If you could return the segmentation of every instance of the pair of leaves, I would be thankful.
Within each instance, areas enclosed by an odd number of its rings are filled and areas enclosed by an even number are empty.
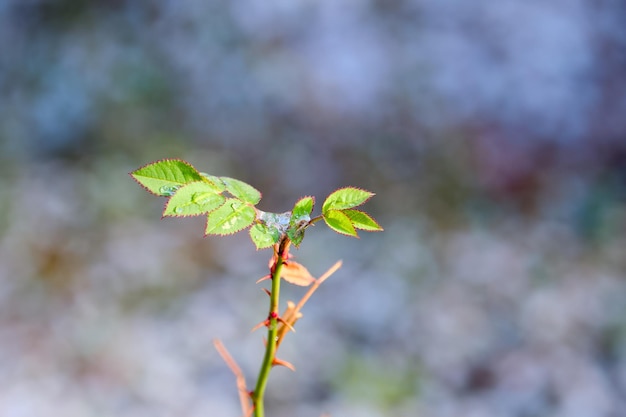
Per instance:
[[[182,217],[202,215],[207,215],[207,221],[205,231],[205,235],[229,235],[244,229],[252,225],[256,218],[256,211],[254,207],[261,199],[261,193],[253,187],[246,183],[229,177],[217,177],[198,172],[192,165],[182,160],[170,159],[154,162],[132,172],[131,176],[150,193],[160,196],[170,197],[163,211],[163,217]]]
[[[375,194],[355,187],[347,187],[338,190],[330,194],[324,202],[322,208],[322,214],[325,222],[330,228],[339,233],[358,238],[357,229],[368,231],[382,231],[383,229],[373,218],[363,211],[353,209],[363,204]]]

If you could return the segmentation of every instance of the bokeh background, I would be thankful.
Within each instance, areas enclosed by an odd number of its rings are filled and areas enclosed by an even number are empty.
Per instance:
[[[302,195],[316,195],[319,202],[335,188],[352,184],[378,193],[366,208],[386,229],[384,233],[363,234],[360,240],[339,236],[322,226],[311,229],[297,256],[317,276],[340,258],[345,266],[322,287],[306,307],[297,331],[281,347],[283,358],[296,364],[297,373],[275,368],[270,378],[267,414],[272,416],[429,417],[613,417],[626,416],[626,2],[614,0],[487,1],[377,0],[184,0],[172,1],[3,0],[0,5],[0,417],[199,417],[240,415],[234,378],[212,347],[212,338],[222,338],[253,384],[262,355],[262,334],[248,331],[265,316],[267,299],[254,280],[265,274],[269,252],[257,252],[244,234],[226,238],[202,238],[203,219],[159,219],[163,203],[134,184],[127,172],[161,157],[185,158],[202,171],[239,178],[263,191],[262,210],[285,211]],[[285,288],[282,300],[299,298],[302,288]]]

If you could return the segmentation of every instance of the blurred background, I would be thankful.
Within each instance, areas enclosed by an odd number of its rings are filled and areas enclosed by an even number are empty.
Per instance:
[[[322,199],[336,188],[352,184],[378,193],[365,207],[386,229],[383,233],[362,234],[361,240],[338,236],[322,225],[311,229],[296,257],[317,276],[341,258],[345,266],[321,287],[303,311],[305,317],[281,347],[281,357],[295,364],[297,372],[276,368],[269,379],[267,414],[273,417],[318,417],[324,411],[335,417],[474,417],[501,416],[626,417],[626,2],[610,0],[482,1],[283,0],[259,1],[2,0],[0,8],[0,417],[101,417],[240,416],[234,378],[212,347],[212,338],[222,338],[253,386],[263,353],[262,332],[248,333],[266,314],[267,298],[254,282],[265,273],[270,251],[257,252],[245,233],[226,238],[203,238],[203,219],[160,219],[164,200],[147,195],[127,173],[159,158],[184,158],[206,173],[240,178],[264,192],[261,210],[283,212],[304,194]],[[286,287],[282,299],[298,300],[303,288]]]

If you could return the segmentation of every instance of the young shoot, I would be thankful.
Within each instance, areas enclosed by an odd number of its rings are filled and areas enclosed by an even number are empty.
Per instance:
[[[261,201],[261,193],[252,186],[235,178],[214,176],[198,171],[188,162],[177,159],[165,159],[143,166],[129,174],[151,194],[168,198],[163,210],[163,217],[206,216],[204,236],[213,235],[224,236],[248,229],[250,238],[258,250],[272,248],[268,274],[256,282],[271,281],[270,289],[264,288],[269,297],[269,307],[267,317],[254,328],[267,327],[267,333],[264,355],[254,389],[249,392],[242,371],[220,341],[215,340],[215,347],[235,375],[242,409],[244,416],[265,417],[264,397],[269,374],[273,366],[284,366],[295,371],[292,364],[275,356],[279,347],[287,332],[293,330],[297,320],[302,317],[301,309],[317,288],[342,265],[338,262],[319,278],[314,278],[304,266],[292,260],[289,250],[292,245],[299,247],[302,242],[307,228],[322,219],[334,232],[358,238],[357,230],[368,231],[384,230],[371,216],[357,208],[370,199],[374,193],[355,187],[347,187],[336,190],[325,199],[319,215],[312,215],[315,204],[315,197],[306,196],[298,200],[290,210],[282,213],[271,213],[260,210],[255,206]],[[286,309],[280,314],[279,307],[280,285],[282,280],[292,284],[309,288],[298,303],[288,301]]]

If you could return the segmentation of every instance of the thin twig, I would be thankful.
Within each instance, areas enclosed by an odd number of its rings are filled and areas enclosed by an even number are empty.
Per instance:
[[[302,316],[300,312],[301,309],[312,295],[322,283],[338,270],[342,266],[342,262],[340,259],[319,278],[317,278],[295,307],[292,303],[288,303],[288,307],[283,316],[283,320],[293,326],[298,319]],[[279,346],[286,333],[289,328],[283,325],[278,332],[278,338],[277,345]]]
[[[330,268],[319,278],[318,278],[301,299],[296,306],[294,313],[297,313],[304,305],[315,291],[322,283],[339,269],[342,265],[342,261],[339,260]]]
[[[220,340],[214,338],[213,343],[216,349],[236,378],[236,384],[238,389],[241,406],[244,417],[250,417],[253,412],[253,408],[250,402],[250,397],[248,392],[244,375],[241,369]]]

